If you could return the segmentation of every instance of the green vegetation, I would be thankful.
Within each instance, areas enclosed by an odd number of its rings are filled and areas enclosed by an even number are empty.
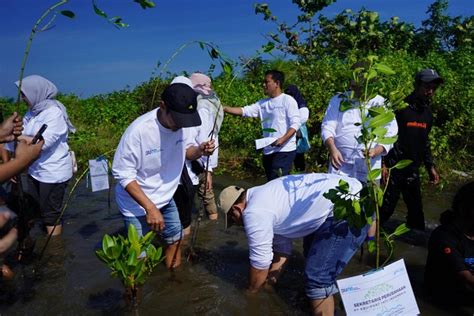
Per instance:
[[[121,235],[115,236],[110,236],[106,234],[103,238],[102,243],[102,249],[96,250],[97,257],[105,263],[112,271],[111,275],[120,279],[125,288],[131,290],[131,299],[136,300],[138,287],[144,284],[148,275],[150,275],[158,263],[162,261],[162,247],[156,248],[152,243],[155,236],[155,232],[148,232],[145,236],[139,237],[137,233],[136,229],[133,225],[129,225],[127,238]]]
[[[411,92],[414,74],[421,69],[428,67],[436,69],[445,80],[445,84],[437,91],[433,105],[435,120],[431,136],[433,154],[442,176],[447,178],[450,169],[465,171],[474,170],[474,156],[473,145],[470,139],[474,139],[474,88],[474,72],[472,68],[474,17],[450,17],[445,14],[447,1],[436,1],[428,9],[430,16],[419,29],[394,17],[389,21],[381,22],[377,13],[363,10],[356,13],[347,10],[331,19],[319,17],[316,21],[313,10],[302,7],[302,16],[294,26],[284,26],[270,13],[269,21],[277,24],[277,32],[268,36],[272,40],[262,48],[262,52],[279,50],[295,57],[290,60],[275,59],[270,61],[259,58],[241,58],[240,66],[243,70],[236,79],[231,75],[233,63],[224,60],[225,71],[213,80],[214,88],[225,105],[241,106],[253,103],[264,96],[261,82],[265,71],[274,67],[287,73],[287,83],[297,84],[310,107],[310,118],[307,124],[312,148],[307,155],[309,171],[326,171],[327,153],[320,139],[320,124],[329,100],[335,93],[345,91],[350,77],[350,66],[357,60],[372,54],[380,56],[378,61],[398,72],[395,76],[384,77],[380,83],[385,91],[397,90],[404,96]],[[115,149],[124,130],[135,118],[158,105],[158,98],[151,104],[155,90],[157,97],[174,74],[161,71],[160,76],[143,83],[132,90],[124,90],[83,99],[73,95],[63,95],[58,98],[65,104],[78,132],[70,137],[70,145],[77,155],[79,165],[84,167],[88,160]],[[260,155],[254,148],[254,139],[262,136],[259,122],[226,116],[220,134],[221,171],[225,170],[241,176],[243,172],[262,173]],[[0,99],[0,107],[5,116],[17,109],[10,100]],[[204,42],[203,47],[213,59],[221,60],[220,52]],[[314,5],[313,1],[293,1],[305,5]],[[299,36],[290,41],[291,33],[297,31]],[[20,107],[20,112],[24,113],[26,107]]]

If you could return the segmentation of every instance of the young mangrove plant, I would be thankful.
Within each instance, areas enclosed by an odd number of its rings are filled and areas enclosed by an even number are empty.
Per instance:
[[[374,148],[376,144],[384,144],[389,145],[396,142],[397,136],[388,136],[386,125],[395,119],[394,109],[405,106],[403,101],[404,91],[398,88],[386,91],[385,85],[381,77],[395,75],[394,71],[387,66],[378,62],[377,56],[369,56],[366,61],[359,63],[351,73],[351,82],[352,88],[350,93],[341,94],[342,100],[339,110],[342,112],[355,108],[360,112],[360,123],[354,123],[360,127],[360,133],[356,138],[358,143],[362,145],[364,154],[364,162],[367,169],[367,176],[364,187],[358,194],[359,200],[350,194],[348,182],[341,180],[336,188],[329,191],[323,195],[334,203],[334,218],[347,220],[350,225],[361,228],[367,224],[371,225],[376,220],[376,236],[375,241],[369,241],[368,247],[370,252],[376,251],[376,268],[379,268],[380,256],[380,235],[384,237],[388,250],[389,255],[384,264],[388,262],[393,253],[394,242],[393,238],[409,231],[405,224],[400,225],[392,234],[381,233],[379,210],[382,205],[385,189],[380,184],[379,179],[383,170],[379,168],[373,168],[369,154],[370,149]],[[378,93],[389,96],[383,106],[370,107],[369,103]],[[385,181],[389,181],[391,169],[401,169],[410,164],[411,160],[403,160],[387,170]]]
[[[137,296],[138,288],[144,284],[147,278],[152,272],[155,267],[163,260],[161,247],[156,248],[152,243],[156,234],[151,231],[144,236],[139,237],[135,227],[129,224],[127,237],[120,235],[116,236],[104,235],[102,242],[102,249],[95,250],[97,257],[107,265],[112,271],[110,276],[119,278],[126,290],[127,295],[130,295],[131,302],[135,305],[137,304]]]

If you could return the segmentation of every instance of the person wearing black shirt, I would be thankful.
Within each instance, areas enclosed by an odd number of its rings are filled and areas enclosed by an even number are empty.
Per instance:
[[[408,159],[413,162],[404,169],[392,169],[380,213],[382,223],[386,222],[393,213],[401,192],[407,207],[407,227],[424,231],[425,226],[421,194],[419,170],[420,165],[424,164],[428,172],[432,184],[438,184],[440,179],[433,162],[430,146],[429,135],[433,122],[433,115],[430,106],[432,97],[443,80],[433,69],[425,69],[416,74],[414,91],[404,100],[409,106],[395,112],[398,128],[398,138],[393,147],[383,159],[385,167],[391,167],[401,160]]]
[[[474,306],[474,180],[461,188],[456,195],[453,201],[452,210],[445,211],[441,216],[441,225],[434,230],[429,240],[427,261],[425,269],[425,282],[426,290],[437,303],[444,305],[467,305]]]

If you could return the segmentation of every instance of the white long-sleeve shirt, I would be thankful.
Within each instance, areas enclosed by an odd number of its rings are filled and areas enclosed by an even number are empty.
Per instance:
[[[135,180],[148,198],[159,208],[163,207],[171,200],[178,185],[185,159],[187,129],[181,129],[173,131],[162,126],[157,119],[157,110],[155,109],[137,118],[127,129],[122,137],[115,154],[112,169],[113,176],[118,182],[115,190],[116,194],[116,200],[120,210],[124,216],[145,216],[146,214],[143,208],[125,191],[125,187],[130,183]]]
[[[356,106],[343,112],[339,110],[340,104],[343,99],[340,95],[335,95],[330,101],[321,125],[321,133],[324,144],[328,138],[333,138],[336,147],[340,152],[344,160],[343,164],[339,170],[335,169],[329,162],[329,172],[355,177],[361,181],[367,182],[367,170],[363,153],[363,144],[359,144],[356,138],[361,135],[361,127],[354,124],[361,123],[361,116],[360,111]],[[385,149],[382,154],[371,159],[372,168],[381,168],[381,156],[387,154],[393,145],[380,144]],[[395,119],[385,126],[387,129],[386,137],[391,137],[397,135],[398,131],[398,127]],[[367,108],[378,106],[383,106],[385,100],[382,96],[377,96],[368,101]],[[379,144],[375,143],[373,147]]]
[[[361,183],[353,178],[336,175],[311,173],[311,174],[290,175],[275,179],[265,184],[247,190],[245,208],[242,214],[242,218],[249,245],[249,255],[251,266],[257,269],[267,269],[271,264],[274,252],[291,254],[292,239],[304,237],[314,232],[332,215],[333,203],[322,195],[329,190],[336,187],[341,179],[349,183],[351,193],[356,195],[362,188]]]
[[[276,130],[273,132],[263,131],[263,137],[282,137],[291,127],[296,131],[300,128],[301,120],[297,104],[294,98],[284,93],[274,98],[269,98],[263,99],[254,104],[243,107],[243,117],[259,117],[261,120],[262,129],[266,129],[270,128]],[[296,135],[293,135],[283,146],[279,147],[268,146],[263,149],[263,153],[267,155],[278,152],[288,152],[296,150]]]
[[[306,107],[301,107],[303,108],[299,108],[300,117],[301,121],[301,124],[305,124],[309,118],[309,109]]]
[[[73,174],[73,170],[72,159],[69,153],[69,147],[67,142],[68,136],[68,126],[59,107],[54,106],[50,106],[35,116],[29,110],[25,115],[23,119],[23,135],[34,137],[43,124],[49,125],[42,135],[45,142],[42,148],[40,156],[28,167],[28,173],[37,180],[44,183],[61,183],[70,179]],[[13,142],[6,147],[6,149],[13,152]]]

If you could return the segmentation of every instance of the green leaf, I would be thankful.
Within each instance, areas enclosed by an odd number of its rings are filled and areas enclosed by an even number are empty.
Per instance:
[[[399,225],[392,234],[392,235],[397,236],[399,236],[409,231],[410,230],[406,225],[406,223],[402,223],[404,224]]]
[[[361,213],[361,206],[358,200],[352,200],[352,205],[354,209],[355,214],[360,215]]]
[[[277,132],[275,129],[271,128],[263,128],[262,130],[263,132],[272,133]]]
[[[223,70],[224,72],[227,76],[231,76],[232,74],[233,69],[232,65],[228,62],[224,62],[222,65]]]
[[[370,69],[367,75],[366,80],[370,81],[372,79],[376,77],[377,77],[377,73],[374,69]]]
[[[335,206],[334,204],[333,213],[334,217],[338,220],[343,219],[345,219],[346,215],[346,208],[344,205],[340,204],[336,204]]]
[[[213,47],[209,53],[210,57],[213,59],[218,59],[220,55],[217,49],[214,48]]]
[[[130,242],[130,246],[138,255],[141,251],[141,249],[140,245],[137,231],[134,225],[130,224],[128,230],[128,241]]]
[[[151,8],[155,7],[155,3],[153,1],[147,0],[134,0],[134,2],[139,3],[143,10],[144,9]]]
[[[349,99],[343,99],[340,103],[339,107],[339,111],[342,112],[346,111],[352,108],[353,106]]]
[[[117,244],[113,247],[109,249],[111,249],[111,256],[114,260],[119,258],[122,253],[123,248],[123,244],[119,243],[115,243]]]
[[[385,127],[381,126],[379,126],[371,131],[371,133],[379,138],[383,138],[387,132],[387,129]]]
[[[265,53],[269,53],[275,48],[275,44],[272,42],[268,42],[267,44],[262,47],[263,48],[263,52]]]
[[[102,17],[107,18],[107,14],[105,12],[98,8],[96,4],[95,5],[95,1],[93,1],[93,6],[94,12],[98,15]]]
[[[384,192],[378,185],[376,188],[376,194],[377,202],[380,208],[382,206],[384,197]]]
[[[138,243],[138,234],[135,226],[131,224],[130,224],[128,228],[128,239],[133,246],[134,243]]]
[[[113,238],[107,234],[103,237],[102,244],[102,248],[103,252],[106,256],[110,258],[112,255],[110,249],[115,246],[115,242]]]
[[[386,112],[387,112],[385,108],[381,106],[376,106],[368,109],[369,114],[371,117],[375,117],[379,115],[384,114]]]
[[[130,267],[135,267],[138,263],[138,257],[136,252],[134,251],[136,250],[131,250],[128,257],[127,264]]]
[[[370,120],[368,127],[371,128],[375,128],[380,126],[384,126],[393,120],[395,116],[394,115],[392,112],[386,112],[386,113],[379,115]]]
[[[73,18],[75,17],[75,13],[69,10],[62,10],[64,11],[60,11],[60,15],[61,14],[67,17],[72,19]]]
[[[116,27],[120,28],[124,28],[129,27],[129,24],[124,23],[122,22],[122,18],[118,17],[114,17],[108,20],[116,26]]]
[[[338,187],[342,192],[347,193],[348,193],[350,188],[348,182],[345,181],[341,179],[340,181],[339,179],[339,183]]]
[[[323,196],[327,199],[334,203],[335,203],[335,201],[339,199],[338,190],[334,189],[330,189],[329,191],[324,193]]]
[[[146,234],[146,235],[142,237],[141,242],[142,246],[146,246],[145,247],[152,242],[156,235],[153,231],[151,231]]]
[[[386,75],[393,75],[397,73],[389,67],[385,65],[380,63],[376,63],[375,66],[376,69],[380,72]]]
[[[162,258],[162,254],[163,250],[162,247],[161,247],[157,248],[157,249],[154,256],[153,260],[157,262]]]
[[[369,181],[372,181],[378,178],[381,174],[381,169],[374,169],[372,170],[368,173],[368,177],[367,175]]]
[[[412,160],[407,159],[405,160],[401,160],[396,163],[392,168],[398,169],[402,169],[406,167],[412,163]]]
[[[397,141],[398,137],[398,135],[391,137],[387,137],[377,138],[377,143],[379,144],[383,144],[388,145],[393,144]]]
[[[102,250],[96,250],[96,254],[99,259],[107,264],[109,264],[110,260]]]
[[[370,253],[374,253],[376,249],[376,244],[375,240],[369,240],[367,243],[368,250]]]
[[[205,47],[205,43],[201,41],[198,41],[198,43],[201,49],[204,49]]]

